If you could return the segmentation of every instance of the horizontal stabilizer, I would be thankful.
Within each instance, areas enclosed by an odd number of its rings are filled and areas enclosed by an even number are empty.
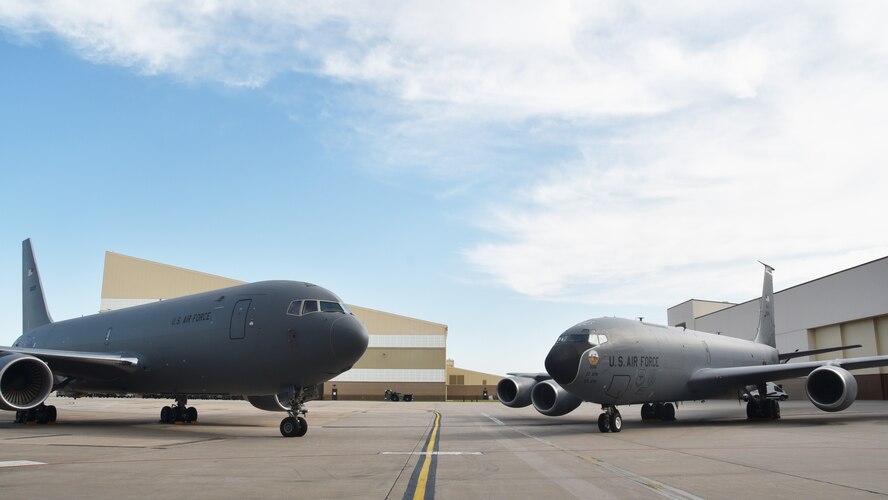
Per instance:
[[[842,346],[802,351],[797,351],[789,353],[783,353],[779,354],[779,360],[783,361],[795,358],[821,354],[838,351],[863,347],[859,344],[854,345]]]

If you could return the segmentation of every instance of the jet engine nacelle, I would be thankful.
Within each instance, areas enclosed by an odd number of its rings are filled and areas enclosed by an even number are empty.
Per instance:
[[[532,403],[535,409],[541,413],[548,416],[562,416],[574,410],[582,403],[582,399],[572,395],[565,390],[553,380],[547,380],[537,383],[533,388],[531,394]]]
[[[280,396],[272,394],[273,395],[259,396],[247,396],[247,400],[255,407],[262,410],[280,412],[287,411],[291,408],[282,402]]]
[[[502,379],[497,385],[497,397],[503,404],[509,407],[518,408],[526,407],[531,404],[531,394],[533,387],[538,383],[535,379],[527,377],[511,376]]]
[[[27,410],[35,407],[44,402],[51,392],[54,384],[52,372],[45,362],[35,357],[16,353],[0,356],[0,409],[12,411]]]
[[[857,394],[857,382],[853,375],[846,370],[836,366],[822,366],[811,372],[806,380],[806,391],[810,400],[815,406],[823,411],[834,412],[846,409],[855,401]]]

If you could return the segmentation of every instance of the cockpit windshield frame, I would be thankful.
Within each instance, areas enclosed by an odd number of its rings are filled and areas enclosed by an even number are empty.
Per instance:
[[[315,299],[297,299],[290,302],[287,309],[286,314],[292,316],[303,316],[309,314],[320,312],[329,313],[353,314],[343,302]]]
[[[604,334],[597,333],[596,330],[583,329],[580,333],[564,333],[557,339],[556,343],[569,343],[584,342],[589,344],[593,347],[606,343],[608,340],[606,335]]]

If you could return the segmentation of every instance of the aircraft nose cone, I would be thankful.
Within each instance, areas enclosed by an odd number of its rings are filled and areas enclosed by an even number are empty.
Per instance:
[[[565,385],[573,382],[578,373],[579,363],[583,354],[591,345],[584,342],[572,342],[570,343],[559,343],[552,347],[545,360],[545,367],[547,371],[558,384]]]
[[[335,321],[331,326],[330,335],[330,340],[332,352],[335,359],[342,364],[341,368],[343,372],[348,369],[363,355],[367,348],[369,340],[368,332],[362,323],[352,316],[343,316]]]

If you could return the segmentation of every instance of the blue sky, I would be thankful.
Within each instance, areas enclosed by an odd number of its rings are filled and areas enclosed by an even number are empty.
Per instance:
[[[665,308],[690,298],[747,301],[760,291],[760,259],[776,267],[775,287],[780,289],[886,255],[884,194],[888,185],[884,140],[888,133],[888,36],[883,35],[887,7],[874,3],[775,6],[766,2],[692,3],[449,2],[445,5],[392,2],[249,3],[183,2],[10,2],[0,5],[0,263],[0,344],[10,344],[20,333],[20,241],[32,237],[54,319],[94,313],[99,305],[103,252],[107,250],[244,280],[295,279],[326,285],[350,303],[449,324],[448,353],[462,367],[500,373],[543,369],[544,354],[559,332],[588,317],[615,315],[665,322]]]

